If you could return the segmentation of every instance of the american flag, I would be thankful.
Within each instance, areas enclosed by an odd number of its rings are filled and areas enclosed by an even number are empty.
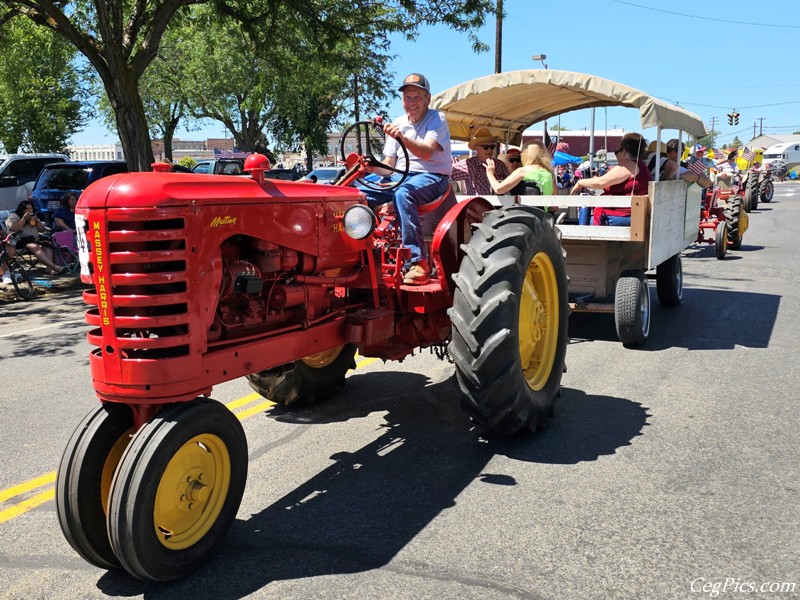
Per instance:
[[[700,176],[705,176],[706,172],[706,167],[705,163],[701,160],[695,160],[688,165],[688,170]]]
[[[712,148],[713,153],[714,155],[714,159],[718,160],[725,157],[725,153],[724,150],[717,148]]]
[[[753,161],[756,157],[756,153],[751,148],[747,147],[745,147],[743,153],[742,152],[742,157],[745,161],[749,162]]]
[[[547,149],[548,153],[552,156],[556,150],[557,144],[557,140],[553,141],[547,129],[547,125],[545,120],[544,127],[544,143]]]

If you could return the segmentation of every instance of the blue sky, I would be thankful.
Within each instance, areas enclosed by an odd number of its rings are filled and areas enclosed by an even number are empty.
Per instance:
[[[794,71],[800,37],[800,13],[790,0],[756,3],[733,0],[710,2],[675,0],[668,4],[655,0],[599,0],[569,4],[554,0],[503,0],[507,15],[503,30],[503,71],[542,68],[541,62],[530,60],[533,54],[545,54],[548,68],[586,73],[610,79],[671,102],[675,102],[700,116],[709,128],[715,116],[719,144],[731,142],[736,135],[745,142],[753,137],[754,123],[766,133],[787,134],[800,130],[800,79]],[[393,67],[398,83],[408,72],[422,72],[429,78],[434,94],[468,80],[494,73],[494,16],[490,17],[478,36],[492,47],[489,52],[475,55],[470,48],[468,37],[441,26],[424,28],[414,43],[396,38],[392,46]],[[596,129],[618,126],[634,132],[640,130],[636,109],[612,108],[596,112]],[[110,143],[117,139],[96,123],[72,139],[74,143]],[[575,130],[590,127],[590,111],[578,111],[562,116],[561,125]],[[222,124],[211,123],[198,132],[178,132],[178,138],[193,139],[222,136]],[[739,126],[728,126],[726,114],[735,108],[740,114]],[[390,116],[396,116],[402,109],[398,99],[391,105]]]

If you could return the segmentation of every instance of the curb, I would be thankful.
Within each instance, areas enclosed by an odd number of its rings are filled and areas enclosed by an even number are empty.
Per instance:
[[[33,269],[29,271],[34,287],[34,291],[37,296],[29,301],[33,302],[42,297],[72,291],[89,289],[93,286],[81,282],[80,277],[78,273],[60,276],[49,276],[45,274],[43,269]],[[6,284],[0,283],[0,303],[23,302],[28,302],[18,296],[13,284]]]

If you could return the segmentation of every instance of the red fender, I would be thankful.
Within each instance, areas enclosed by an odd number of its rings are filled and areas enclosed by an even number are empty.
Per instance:
[[[431,250],[431,257],[438,272],[446,275],[438,278],[443,291],[452,297],[454,287],[452,277],[459,269],[464,252],[461,248],[461,244],[468,244],[472,236],[472,224],[482,222],[484,213],[496,209],[491,203],[482,197],[474,197],[458,203],[447,212],[435,229]]]

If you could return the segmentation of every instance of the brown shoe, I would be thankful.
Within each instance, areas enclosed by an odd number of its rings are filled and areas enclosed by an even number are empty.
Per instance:
[[[403,283],[407,285],[422,285],[428,283],[430,280],[431,270],[429,264],[426,260],[421,260],[413,264],[404,277]]]

